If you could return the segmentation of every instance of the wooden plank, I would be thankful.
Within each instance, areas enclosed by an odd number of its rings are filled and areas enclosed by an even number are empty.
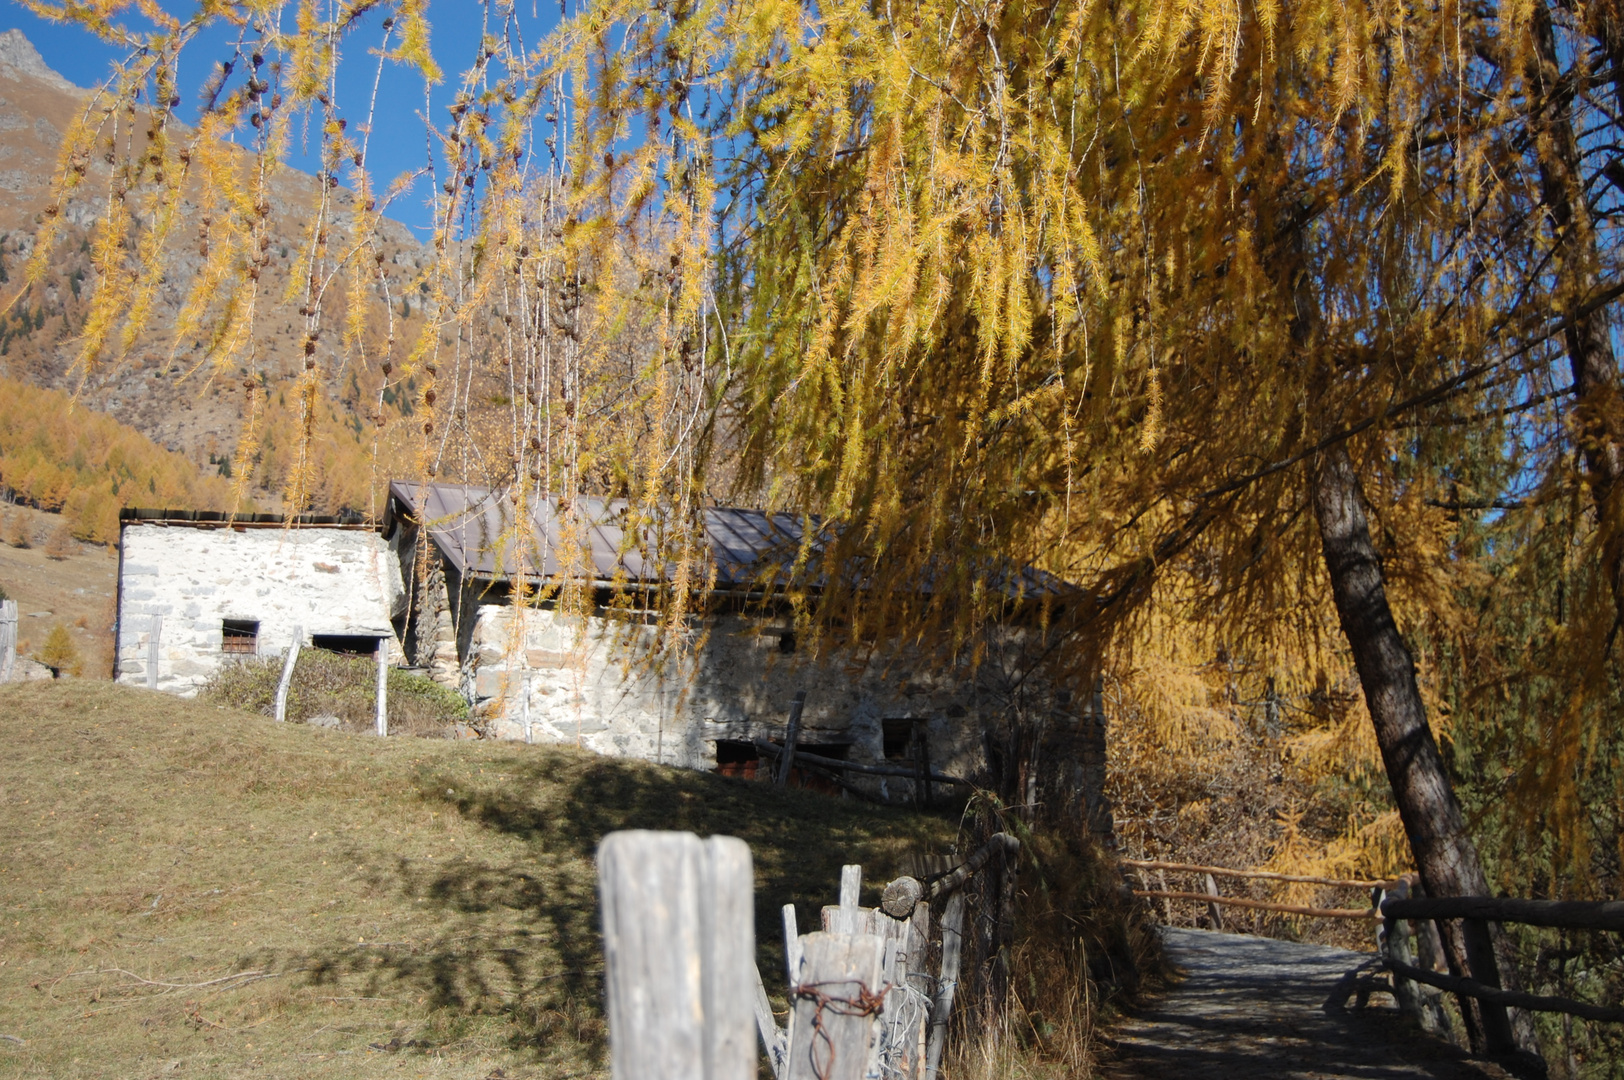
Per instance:
[[[786,1080],[861,1080],[869,1074],[877,1056],[883,1000],[883,968],[886,944],[880,937],[866,934],[843,935],[818,932],[801,938],[804,952],[803,977],[797,989]]]
[[[1386,887],[1391,883],[1382,881],[1347,879],[1336,879],[1253,870],[1235,870],[1221,867],[1154,860],[1124,859],[1119,860],[1123,865],[1152,869],[1206,874],[1222,877],[1247,878],[1365,889]]]
[[[859,932],[859,901],[862,878],[862,868],[860,864],[847,864],[842,867],[839,894],[840,924],[836,929],[837,933],[854,934]]]
[[[755,968],[755,993],[754,1011],[761,1044],[775,1078],[783,1080],[787,1043],[785,1031],[778,1027],[759,969]]]
[[[715,837],[703,842],[690,833],[613,832],[599,845],[598,856],[612,1075],[618,1080],[748,1080],[755,1076],[757,1031],[753,985],[753,888],[748,847],[736,838]]]
[[[15,600],[0,601],[0,683],[11,682],[15,672],[16,649],[18,637],[18,608]]]
[[[1234,897],[1216,897],[1210,894],[1184,891],[1158,890],[1132,890],[1136,897],[1192,900],[1216,905],[1289,913],[1313,917],[1363,919],[1378,919],[1382,917],[1375,908],[1361,909],[1326,909],[1280,904]]]
[[[274,712],[274,719],[279,722],[285,721],[287,700],[292,677],[294,672],[298,654],[302,645],[302,626],[294,625],[292,639],[285,656],[283,669],[279,681],[275,699]],[[149,662],[149,686],[153,685],[153,667]]]
[[[1430,897],[1388,900],[1382,906],[1383,914],[1390,918],[1400,918],[1412,920],[1462,918],[1570,929],[1624,931],[1624,901],[1557,901],[1483,897]]]
[[[781,911],[785,940],[785,951],[787,983],[792,995],[800,980],[803,961],[801,939],[798,933],[796,912],[793,904],[784,904]]]
[[[749,846],[739,838],[714,836],[701,842],[699,909],[701,925],[701,971],[704,990],[705,1080],[755,1080],[757,1071],[754,984],[760,978],[755,961],[753,868]]]
[[[153,615],[151,621],[149,633],[146,679],[147,688],[153,690],[157,689],[161,653],[162,615]]]
[[[805,690],[797,692],[792,700],[785,735],[785,741],[774,785],[781,788],[786,785],[791,771],[793,767],[800,730],[802,713],[807,695]]]
[[[966,903],[964,892],[953,892],[947,903],[942,922],[942,957],[940,973],[930,1017],[930,1026],[925,1061],[924,1080],[936,1080],[945,1043],[946,1032],[956,990],[962,954],[962,942]]]
[[[377,734],[381,737],[388,736],[388,723],[387,704],[388,638],[380,637],[377,642],[376,651],[375,722]]]

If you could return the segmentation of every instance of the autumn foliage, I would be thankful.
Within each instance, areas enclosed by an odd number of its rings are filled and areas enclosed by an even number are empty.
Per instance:
[[[225,509],[230,505],[230,485],[221,477],[204,476],[190,460],[157,446],[149,438],[103,414],[74,406],[69,395],[0,378],[0,483],[14,498],[66,516],[74,538],[104,544],[118,540],[118,512],[125,505]]]

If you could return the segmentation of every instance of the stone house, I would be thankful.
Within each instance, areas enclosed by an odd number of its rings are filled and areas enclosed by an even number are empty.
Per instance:
[[[844,654],[807,658],[797,646],[790,619],[755,605],[763,560],[783,560],[794,553],[801,537],[799,522],[792,515],[719,507],[704,511],[704,535],[715,564],[711,596],[685,632],[691,645],[678,666],[642,665],[627,660],[659,632],[644,619],[609,607],[614,588],[658,578],[621,530],[624,502],[580,499],[576,514],[588,523],[575,557],[601,593],[592,615],[568,615],[549,606],[514,605],[514,551],[529,550],[531,586],[546,585],[565,573],[558,554],[567,550],[556,499],[542,500],[520,526],[506,494],[467,484],[393,483],[383,526],[408,592],[401,642],[409,662],[463,692],[490,733],[503,738],[576,744],[606,754],[749,776],[764,764],[755,741],[782,739],[791,699],[806,691],[799,746],[819,756],[864,765],[928,762],[932,771],[958,777],[984,776],[989,757],[986,734],[1006,711],[1007,699],[969,669],[895,652],[858,659]],[[848,771],[840,781],[890,802],[914,798],[914,780]],[[1033,590],[1058,584],[1026,569]]]
[[[278,515],[226,515],[214,512],[125,509],[120,516],[116,680],[192,696],[222,664],[242,656],[282,655],[298,630],[306,644],[342,652],[372,653],[381,640],[397,662],[402,658],[392,620],[405,612],[399,563],[377,528],[358,521],[306,515],[289,521]]]

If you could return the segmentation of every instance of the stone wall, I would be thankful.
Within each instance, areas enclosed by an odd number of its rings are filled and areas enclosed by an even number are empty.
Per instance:
[[[982,711],[993,707],[969,677],[937,667],[917,670],[891,656],[856,665],[841,659],[811,660],[787,648],[786,628],[732,614],[707,618],[703,637],[691,636],[682,666],[657,666],[638,660],[653,642],[654,628],[594,617],[583,620],[544,608],[520,610],[501,602],[478,604],[464,666],[464,688],[492,735],[524,740],[526,718],[531,741],[579,745],[597,752],[701,769],[715,768],[717,741],[747,742],[759,737],[782,739],[790,699],[801,689],[808,694],[802,722],[801,745],[846,745],[850,762],[883,762],[884,720],[919,720],[927,733],[931,764],[936,771],[967,777],[982,766]],[[912,796],[912,780],[866,777],[858,781],[878,794],[898,800]]]
[[[257,654],[278,655],[286,650],[296,625],[302,627],[306,644],[315,635],[329,634],[388,637],[394,661],[402,660],[390,619],[405,614],[399,563],[380,536],[373,530],[317,527],[234,529],[228,526],[128,522],[121,531],[117,680],[146,686],[152,617],[162,616],[156,687],[187,696],[194,694],[223,661],[222,629],[224,619],[258,621]]]

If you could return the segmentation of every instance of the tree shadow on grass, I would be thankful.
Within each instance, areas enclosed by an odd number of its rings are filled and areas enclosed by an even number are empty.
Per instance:
[[[802,932],[816,927],[820,907],[835,902],[842,863],[862,862],[871,903],[907,854],[942,851],[953,841],[953,818],[925,818],[804,791],[776,791],[763,784],[618,760],[528,748],[486,765],[481,777],[422,775],[417,794],[426,804],[452,809],[466,820],[524,843],[527,854],[505,865],[465,857],[436,863],[403,859],[369,873],[372,888],[458,916],[456,929],[428,942],[359,944],[304,957],[301,963],[317,985],[360,977],[372,994],[403,986],[449,1018],[503,1014],[512,1051],[539,1060],[565,1049],[558,1040],[570,1039],[598,1067],[605,1061],[606,1033],[601,1013],[602,961],[593,855],[604,834],[621,829],[653,829],[739,836],[750,845],[755,867],[757,959],[770,992],[783,984],[780,909],[795,903]]]

